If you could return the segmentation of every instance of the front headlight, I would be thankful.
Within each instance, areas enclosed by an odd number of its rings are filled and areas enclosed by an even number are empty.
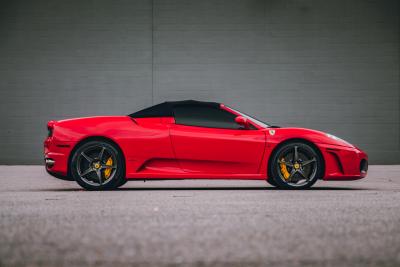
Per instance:
[[[334,135],[330,134],[327,133],[326,135],[327,137],[332,139],[338,141],[342,142],[350,146],[352,146],[350,143]]]

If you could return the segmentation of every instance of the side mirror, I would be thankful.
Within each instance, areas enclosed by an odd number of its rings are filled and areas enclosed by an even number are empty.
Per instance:
[[[249,129],[249,123],[247,119],[248,118],[246,118],[242,116],[238,116],[235,118],[235,122],[246,129]]]

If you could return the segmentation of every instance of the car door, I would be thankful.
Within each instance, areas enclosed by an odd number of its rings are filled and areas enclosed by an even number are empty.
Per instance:
[[[174,110],[175,123],[170,126],[170,134],[175,154],[182,169],[187,172],[202,174],[258,174],[265,147],[265,133],[257,129],[242,129],[235,121],[236,115],[217,107],[199,106],[176,106]]]

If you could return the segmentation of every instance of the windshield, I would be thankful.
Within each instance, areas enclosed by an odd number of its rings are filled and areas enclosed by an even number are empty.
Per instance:
[[[234,111],[244,117],[250,120],[256,124],[264,128],[268,128],[272,126],[268,124],[255,118],[250,116],[235,109],[230,107],[227,107],[230,109]]]

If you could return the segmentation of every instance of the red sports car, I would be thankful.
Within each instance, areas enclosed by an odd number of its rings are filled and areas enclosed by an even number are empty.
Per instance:
[[[44,143],[44,153],[46,170],[55,177],[77,181],[84,189],[92,190],[115,189],[129,180],[174,179],[248,179],[265,180],[274,186],[286,189],[303,189],[312,186],[318,179],[327,180],[354,180],[366,177],[368,165],[367,155],[357,147],[335,136],[319,131],[301,128],[282,128],[265,123],[220,103],[186,100],[188,101],[165,102],[125,116],[113,116],[91,117],[48,122],[48,136]]]

